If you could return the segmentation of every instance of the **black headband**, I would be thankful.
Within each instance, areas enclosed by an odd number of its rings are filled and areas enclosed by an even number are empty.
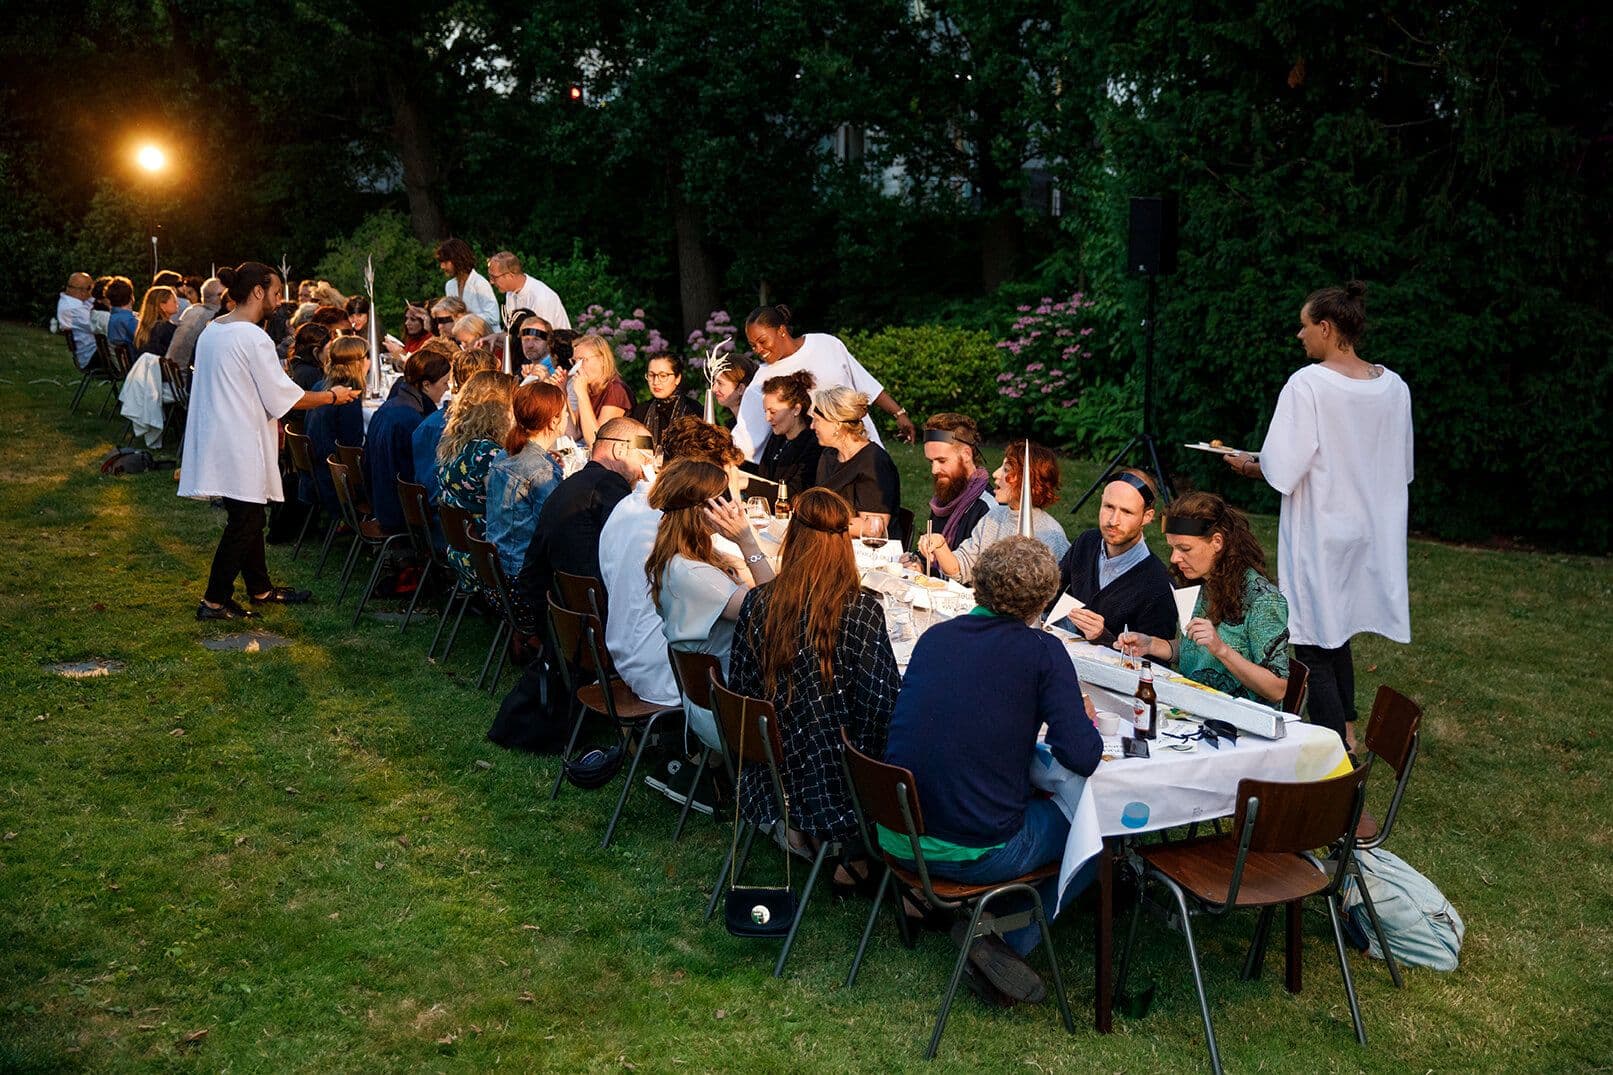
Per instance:
[[[1207,537],[1211,536],[1215,530],[1213,523],[1209,520],[1188,516],[1167,515],[1164,524],[1164,532],[1168,535]]]
[[[1127,484],[1139,492],[1145,505],[1145,509],[1151,507],[1155,498],[1153,491],[1146,482],[1136,475],[1122,472],[1111,474],[1107,482],[1119,482]]]
[[[972,448],[977,447],[977,442],[959,435],[955,432],[943,429],[926,429],[923,438],[924,443],[956,443],[965,445]]]
[[[653,452],[654,442],[650,436],[642,434],[623,437],[600,437],[596,439],[626,444],[630,447]]]

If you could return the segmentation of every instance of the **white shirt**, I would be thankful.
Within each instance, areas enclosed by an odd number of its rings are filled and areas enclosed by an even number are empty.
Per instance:
[[[870,404],[884,392],[883,386],[851,354],[838,338],[829,334],[809,333],[801,337],[802,345],[795,353],[774,363],[761,365],[742,397],[733,434],[735,445],[753,461],[758,461],[769,431],[762,397],[768,380],[803,370],[809,371],[815,379],[814,390],[843,385],[867,394]],[[883,445],[870,416],[864,416],[864,426],[869,438],[875,445]]]
[[[1282,494],[1278,557],[1280,587],[1287,601],[1292,642],[1337,649],[1359,632],[1372,632],[1402,643],[1410,642],[1407,560],[1408,486],[1413,477],[1413,431],[1409,391],[1402,379],[1387,369],[1374,379],[1356,380],[1314,363],[1295,372],[1282,390],[1259,458],[1267,482]]]
[[[184,459],[178,496],[204,499],[219,496],[250,503],[265,503],[284,499],[278,462],[277,419],[289,412],[305,393],[283,370],[270,338],[257,324],[212,321],[197,339],[190,407],[184,442]]]
[[[445,285],[445,294],[450,297],[458,297],[464,302],[469,312],[483,319],[492,331],[501,325],[499,306],[491,285],[485,277],[472,268],[466,281],[462,295],[456,277],[448,278]]]
[[[639,698],[657,705],[678,706],[679,694],[669,660],[661,616],[652,601],[645,566],[653,548],[662,513],[647,503],[651,483],[642,481],[610,513],[598,539],[601,576],[609,600],[605,643],[620,676]],[[744,562],[738,546],[716,534],[712,540],[718,554]]]
[[[96,347],[91,320],[91,303],[88,298],[79,299],[64,292],[59,295],[56,318],[62,331],[71,331],[76,362],[81,370],[88,365],[95,353]]]
[[[505,311],[510,314],[515,310],[523,308],[530,310],[546,320],[553,329],[570,329],[572,325],[560,298],[554,290],[530,274],[524,276],[524,283],[519,290],[506,293],[504,299]]]

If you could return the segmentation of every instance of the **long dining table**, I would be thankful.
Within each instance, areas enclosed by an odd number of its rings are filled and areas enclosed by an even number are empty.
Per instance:
[[[1160,669],[1155,681],[1162,721],[1148,758],[1124,758],[1120,739],[1131,734],[1131,694],[1139,674],[1125,657],[1055,628],[1048,628],[1063,639],[1072,664],[1098,711],[1116,716],[1119,734],[1104,737],[1103,760],[1088,778],[1063,767],[1044,744],[1038,744],[1031,762],[1031,783],[1050,794],[1071,823],[1059,877],[1060,907],[1067,886],[1082,867],[1095,860],[1094,1024],[1099,1033],[1111,1032],[1113,1003],[1114,865],[1126,842],[1144,834],[1229,816],[1234,812],[1238,785],[1244,778],[1308,782],[1349,770],[1349,761],[1337,734],[1285,714],[1274,720],[1271,708],[1219,692]],[[858,559],[865,586],[882,594],[891,611],[908,611],[912,627],[891,643],[903,672],[920,635],[935,623],[973,607],[972,592],[955,582],[914,584],[914,573],[859,548]],[[1271,725],[1275,738],[1246,733],[1213,744],[1195,735],[1204,717],[1239,717]]]

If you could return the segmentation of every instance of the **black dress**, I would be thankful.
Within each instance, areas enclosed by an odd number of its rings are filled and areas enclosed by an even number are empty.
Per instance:
[[[899,473],[892,459],[881,446],[869,442],[853,456],[842,463],[835,449],[823,450],[819,458],[815,484],[838,493],[847,499],[854,512],[884,513],[890,517],[889,538],[905,546],[909,535],[898,533],[897,519],[901,504]]]
[[[771,432],[764,443],[758,471],[761,476],[775,482],[785,482],[793,493],[798,493],[816,483],[820,456],[823,451],[813,430],[807,426],[793,439]]]

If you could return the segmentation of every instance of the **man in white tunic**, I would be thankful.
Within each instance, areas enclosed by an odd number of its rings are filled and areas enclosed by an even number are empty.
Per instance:
[[[1301,309],[1299,338],[1313,364],[1295,372],[1282,390],[1258,459],[1241,453],[1227,457],[1228,466],[1249,477],[1261,476],[1282,495],[1278,558],[1280,587],[1289,604],[1289,628],[1296,656],[1310,668],[1308,711],[1312,722],[1333,728],[1354,750],[1355,690],[1350,641],[1356,633],[1371,632],[1404,644],[1410,641],[1407,559],[1408,487],[1413,477],[1413,431],[1409,388],[1394,372],[1359,358],[1354,348],[1365,328],[1364,285],[1353,283],[1315,292]]]
[[[525,308],[547,320],[553,328],[570,329],[572,325],[560,298],[554,290],[539,280],[524,273],[521,261],[510,251],[501,251],[488,258],[489,280],[504,293],[505,320],[512,318],[514,311]]]
[[[291,410],[351,402],[360,392],[347,387],[305,392],[284,371],[261,321],[280,303],[283,283],[275,271],[260,263],[250,262],[218,273],[236,307],[208,324],[198,339],[178,496],[207,500],[221,497],[228,518],[214,557],[205,596],[196,613],[197,620],[234,620],[257,615],[234,600],[235,577],[243,575],[251,605],[302,603],[310,599],[310,593],[273,585],[268,574],[264,548],[265,504],[283,499],[278,453],[277,421]]]

